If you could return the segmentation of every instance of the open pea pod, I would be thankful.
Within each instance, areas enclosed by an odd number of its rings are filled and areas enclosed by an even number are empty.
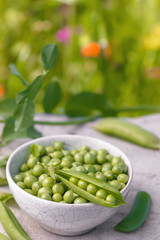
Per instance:
[[[8,200],[13,198],[13,195],[10,193],[8,193],[0,191],[0,201],[3,201],[4,203],[8,201]]]
[[[76,193],[83,197],[91,202],[101,205],[106,207],[113,208],[117,207],[123,204],[125,204],[125,202],[121,193],[115,188],[111,186],[105,182],[101,180],[95,178],[86,174],[77,171],[67,170],[58,170],[58,169],[54,171],[59,178],[65,185]],[[67,179],[72,176],[73,176],[83,180],[89,183],[91,183],[97,186],[102,189],[104,189],[110,194],[114,195],[116,198],[116,202],[114,203],[110,203],[104,200],[100,199],[86,191],[80,188],[76,185],[72,183]]]

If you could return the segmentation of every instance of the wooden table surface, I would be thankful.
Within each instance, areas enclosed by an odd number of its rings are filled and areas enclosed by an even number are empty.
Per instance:
[[[120,207],[118,213],[110,219],[90,232],[84,235],[71,237],[58,236],[45,230],[37,223],[20,209],[17,205],[12,203],[10,206],[15,215],[31,238],[33,240],[70,240],[68,239],[77,240],[143,240],[156,240],[160,239],[160,151],[143,148],[128,142],[104,135],[94,130],[93,126],[99,121],[98,120],[79,126],[72,125],[68,126],[36,126],[37,129],[43,132],[43,136],[62,134],[76,134],[90,136],[107,141],[122,150],[127,155],[131,162],[133,167],[133,179],[130,191],[126,199],[127,205]],[[136,193],[141,190],[149,193],[152,198],[152,204],[150,213],[144,225],[136,231],[128,234],[116,232],[113,228],[130,210],[132,206]],[[160,137],[160,114],[154,114],[136,118],[130,118],[129,121],[133,122],[156,134]],[[0,149],[0,154],[7,155],[9,154],[20,145],[29,140],[30,139],[24,139],[22,140],[17,140]],[[60,121],[67,119],[67,117],[63,116],[38,114],[36,117],[37,120]],[[0,191],[9,191],[8,187],[0,187]],[[0,232],[5,234],[4,228],[0,225]],[[0,125],[0,132],[1,132],[3,125]]]

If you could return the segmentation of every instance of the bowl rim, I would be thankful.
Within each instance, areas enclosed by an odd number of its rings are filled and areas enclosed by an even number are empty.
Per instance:
[[[31,199],[33,197],[38,201],[42,201],[47,204],[47,202],[50,206],[50,204],[54,205],[55,204],[59,206],[61,205],[64,206],[64,205],[76,207],[86,207],[98,205],[94,203],[77,204],[73,204],[56,202],[43,199],[39,198],[36,196],[30,194],[19,187],[14,181],[11,175],[10,171],[10,167],[12,163],[12,160],[17,153],[22,151],[27,147],[28,147],[33,144],[38,142],[39,145],[41,141],[42,142],[44,142],[46,140],[52,140],[52,138],[56,140],[56,138],[62,138],[62,139],[67,137],[68,138],[83,138],[89,140],[97,141],[100,143],[102,142],[106,144],[112,148],[117,151],[124,156],[127,161],[127,165],[129,169],[129,178],[127,184],[120,192],[122,194],[129,188],[133,177],[133,169],[132,165],[130,161],[124,152],[119,149],[119,148],[108,142],[100,139],[99,138],[84,136],[86,135],[81,135],[75,134],[77,135],[67,134],[61,134],[57,135],[52,135],[39,138],[32,140],[29,141],[21,145],[14,150],[10,156],[7,162],[6,169],[6,176],[9,183],[11,181],[15,188],[16,188],[25,195],[29,197],[30,195]]]

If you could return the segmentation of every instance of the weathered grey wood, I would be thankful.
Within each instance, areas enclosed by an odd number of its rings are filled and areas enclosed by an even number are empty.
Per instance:
[[[124,151],[129,158],[133,166],[133,180],[130,192],[127,197],[127,205],[120,207],[119,212],[108,221],[98,227],[89,233],[81,236],[72,237],[73,240],[122,240],[142,240],[140,239],[149,240],[156,240],[160,239],[160,151],[146,149],[124,141],[98,133],[93,128],[96,123],[96,121],[79,126],[35,126],[38,130],[42,131],[44,136],[59,134],[77,134],[91,136],[107,141]],[[144,190],[151,194],[152,200],[152,205],[150,213],[145,223],[141,228],[134,232],[129,234],[120,233],[113,230],[113,226],[117,224],[128,212],[132,206],[135,195],[139,190]],[[60,236],[47,232],[42,228],[32,219],[23,212],[19,208],[15,203],[11,208],[22,225],[33,240],[69,240],[71,237],[66,237]],[[154,114],[129,120],[151,131],[160,137],[160,114]],[[0,150],[0,153],[6,155],[10,153],[18,146],[29,139],[25,139],[23,140],[17,140]],[[38,114],[35,119],[55,121],[67,119],[65,116],[58,116],[44,115]],[[1,187],[0,190],[9,191],[8,187]],[[4,230],[0,224],[0,232],[5,233]],[[0,125],[0,132],[2,128],[2,125]]]

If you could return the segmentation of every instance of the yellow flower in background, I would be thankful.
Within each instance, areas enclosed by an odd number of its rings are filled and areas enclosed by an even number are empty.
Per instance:
[[[146,49],[151,50],[156,50],[160,49],[160,24],[158,24],[154,26],[150,34],[145,37],[143,43],[144,41],[144,45]]]

